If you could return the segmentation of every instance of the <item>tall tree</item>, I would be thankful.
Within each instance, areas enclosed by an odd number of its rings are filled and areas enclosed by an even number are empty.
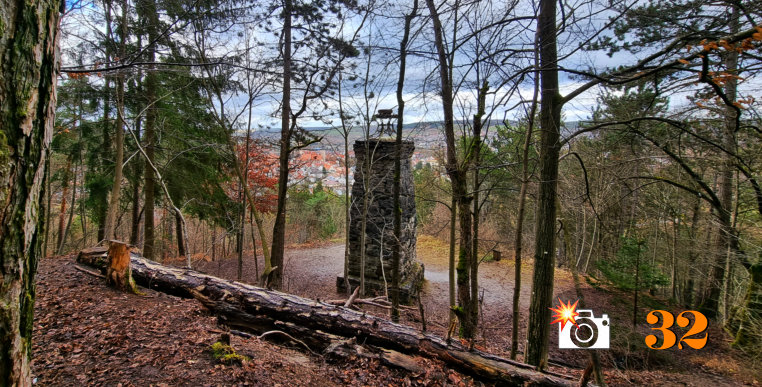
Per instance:
[[[269,274],[269,284],[277,289],[281,288],[284,259],[286,216],[286,207],[289,167],[289,159],[291,152],[291,138],[293,134],[293,129],[291,123],[291,112],[292,40],[292,21],[293,5],[292,0],[283,0],[282,70],[281,127],[281,136],[279,144],[278,197],[273,234],[271,254],[271,261],[275,269]]]
[[[540,53],[540,78],[541,86],[540,121],[539,194],[537,204],[537,218],[532,296],[531,296],[525,361],[542,369],[547,366],[550,318],[549,307],[552,303],[553,292],[556,233],[556,205],[558,169],[558,160],[560,149],[561,97],[559,93],[556,15],[556,0],[541,0],[539,5],[538,24],[538,38]]]
[[[394,210],[393,227],[394,236],[392,260],[392,291],[391,295],[392,303],[391,316],[393,321],[397,322],[399,319],[399,296],[401,237],[401,218],[402,214],[400,193],[401,189],[401,151],[403,134],[404,114],[404,110],[405,102],[403,98],[404,85],[406,69],[406,61],[412,20],[417,16],[418,8],[418,0],[414,0],[411,12],[405,16],[405,20],[403,36],[400,42],[400,67],[396,93],[397,105],[398,105],[396,134],[395,139],[395,150],[393,192],[393,206]]]
[[[281,135],[279,143],[278,198],[273,229],[271,256],[273,268],[268,280],[269,285],[277,289],[282,286],[284,265],[287,197],[290,165],[289,160],[293,151],[304,148],[320,139],[300,126],[297,121],[306,113],[312,113],[314,117],[319,117],[314,105],[328,93],[333,91],[341,65],[345,58],[359,55],[358,50],[351,45],[365,21],[365,16],[355,31],[347,34],[350,38],[344,39],[344,18],[348,17],[342,8],[351,8],[356,5],[351,1],[305,2],[301,0],[284,0],[277,6],[283,23],[280,41],[282,96],[280,103]],[[291,94],[294,82],[297,86],[298,95]],[[338,26],[332,25],[331,18],[338,18]],[[294,47],[295,38],[298,43]]]
[[[55,114],[56,78],[58,69],[57,45],[60,1],[7,1],[0,4],[0,93],[0,155],[0,202],[5,203],[0,211],[0,311],[0,385],[15,386],[32,386],[30,373],[35,287],[34,277],[42,251],[45,222],[40,217],[45,207],[43,190],[46,164]]]
[[[123,172],[124,150],[125,143],[124,139],[125,107],[125,77],[124,72],[120,72],[117,78],[117,88],[116,93],[117,115],[116,130],[114,148],[115,152],[114,177],[109,204],[106,216],[104,230],[104,239],[110,239],[115,238],[116,216],[119,209],[119,204]],[[119,25],[119,57],[123,59],[126,55],[127,37],[128,4],[126,0],[121,1],[121,15]]]
[[[145,151],[144,190],[144,233],[143,256],[149,259],[155,259],[155,224],[154,220],[155,198],[155,173],[153,165],[155,156],[156,140],[156,130],[158,114],[156,106],[158,95],[158,75],[155,70],[157,47],[159,36],[159,22],[155,0],[141,0],[138,4],[138,12],[141,18],[145,20],[147,33],[148,44],[145,48],[148,64],[144,85],[144,98],[146,104],[145,129],[143,138]]]
[[[438,62],[446,143],[446,169],[451,181],[453,196],[458,208],[459,220],[460,240],[457,270],[457,277],[459,308],[455,311],[460,321],[462,335],[466,338],[471,338],[475,336],[478,313],[476,300],[479,295],[472,293],[472,282],[478,281],[472,272],[473,262],[472,216],[471,205],[474,197],[468,193],[467,170],[470,163],[468,158],[461,163],[458,159],[455,132],[453,90],[452,72],[449,70],[453,59],[448,55],[443,36],[443,30],[437,7],[432,0],[427,0],[427,6],[432,19]]]

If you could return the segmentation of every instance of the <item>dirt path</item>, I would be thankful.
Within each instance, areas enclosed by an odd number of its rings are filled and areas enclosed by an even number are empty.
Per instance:
[[[588,307],[593,309],[597,318],[604,312],[611,318],[612,349],[601,353],[610,385],[653,384],[704,386],[708,383],[718,386],[752,383],[759,379],[753,365],[748,365],[742,354],[730,348],[720,327],[713,327],[709,335],[710,342],[706,351],[653,351],[645,348],[642,338],[652,332],[645,322],[632,332],[630,294],[607,288],[594,288],[585,282],[580,285]],[[479,267],[480,294],[483,298],[478,339],[475,344],[482,349],[503,356],[509,356],[512,321],[512,298],[514,282],[514,260],[505,254],[501,262],[482,262]],[[347,296],[336,292],[336,277],[343,272],[344,246],[341,242],[320,246],[293,246],[286,251],[284,290],[304,297],[326,299],[342,299]],[[421,300],[424,307],[429,331],[442,336],[446,335],[449,315],[447,243],[426,236],[419,236],[417,257],[425,266],[425,282]],[[550,358],[553,364],[566,366],[557,370],[568,374],[570,367],[578,372],[587,365],[588,357],[584,350],[559,350],[557,334],[552,329],[550,339]],[[521,315],[519,335],[519,360],[524,352],[527,317],[531,294],[532,268],[531,261],[522,264]],[[237,259],[228,259],[215,262],[198,262],[195,267],[210,274],[232,279],[236,277]],[[570,273],[562,269],[556,269],[554,298],[572,302],[577,299]],[[404,311],[402,322],[415,327],[421,327],[418,311]],[[257,278],[252,258],[248,256],[244,263],[244,280]],[[387,310],[368,308],[368,312],[384,316],[388,314]],[[641,313],[645,316],[649,307],[644,299]],[[668,308],[656,301],[650,308]]]
[[[483,262],[479,268],[480,298],[483,294],[481,336],[477,344],[496,354],[506,355],[510,347],[511,315],[514,280],[514,267],[512,259],[504,259],[499,262]],[[285,291],[305,297],[327,299],[346,298],[344,294],[336,293],[336,277],[343,273],[344,245],[337,243],[317,247],[294,248],[286,249],[284,287]],[[446,245],[440,241],[425,236],[420,238],[417,254],[419,259],[425,266],[425,279],[422,300],[429,329],[445,336],[449,315],[449,281]],[[194,265],[196,269],[224,278],[237,279],[237,259],[233,258],[214,262],[201,261]],[[523,265],[522,276],[524,284],[521,290],[521,310],[528,310],[531,293],[531,280],[532,270],[530,265]],[[253,283],[256,276],[256,269],[251,255],[244,258],[243,279]],[[573,284],[561,276],[557,282],[557,292],[559,296],[573,296]],[[419,313],[407,312],[407,322],[414,325],[420,325]],[[525,333],[527,323],[523,317],[520,325]],[[260,256],[259,270],[264,266]],[[522,352],[524,344],[522,339],[519,346]]]

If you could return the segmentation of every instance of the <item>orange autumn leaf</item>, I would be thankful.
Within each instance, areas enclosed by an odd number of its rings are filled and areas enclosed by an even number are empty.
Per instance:
[[[691,63],[688,60],[684,59],[678,59],[678,63],[679,62],[683,64],[688,65]]]
[[[757,32],[752,35],[752,39],[758,41],[762,40],[762,26],[758,26],[754,28]]]

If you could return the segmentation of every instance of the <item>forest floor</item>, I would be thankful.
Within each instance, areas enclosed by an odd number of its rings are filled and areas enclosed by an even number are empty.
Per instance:
[[[75,270],[72,257],[42,260],[39,270],[34,343],[34,374],[42,385],[240,385],[449,385],[472,384],[469,378],[449,370],[439,362],[426,361],[426,375],[411,375],[365,360],[334,362],[251,338],[232,337],[233,348],[253,359],[242,366],[218,364],[209,353],[209,348],[224,330],[198,303],[150,291],[143,297],[122,294],[105,287],[100,279]],[[661,309],[679,313],[680,309],[657,298],[641,294],[640,325],[632,329],[632,295],[584,281],[581,286],[587,307],[598,317],[606,313],[611,321],[611,349],[599,351],[608,383],[612,385],[759,385],[762,378],[761,364],[729,346],[729,338],[718,326],[709,325],[707,346],[699,350],[689,349],[649,350],[644,343],[644,337],[652,332],[644,319],[649,310]],[[477,347],[505,357],[509,356],[512,319],[511,308],[514,280],[514,263],[510,256],[499,262],[485,261],[479,267],[479,284],[482,291],[481,322]],[[342,273],[344,246],[340,242],[316,245],[292,246],[286,251],[284,290],[304,297],[326,299],[341,299],[347,296],[336,292],[336,277]],[[447,244],[423,235],[419,240],[417,253],[426,270],[422,301],[429,331],[445,337],[448,320],[448,279]],[[553,327],[550,340],[551,370],[578,378],[588,361],[588,351],[558,349],[558,335]],[[522,357],[531,288],[532,262],[522,264],[521,307],[519,361]],[[232,280],[237,278],[237,258],[194,262],[194,269]],[[556,269],[555,298],[573,302],[577,299],[571,275],[567,270]],[[257,271],[250,254],[244,261],[242,279],[254,283]],[[421,327],[419,312],[410,310],[403,314],[403,323]],[[369,313],[386,315],[387,311],[370,307]],[[677,328],[678,337],[685,333]]]
[[[33,342],[33,380],[37,386],[260,386],[334,386],[338,385],[369,386],[473,385],[472,379],[446,368],[441,362],[420,358],[415,359],[425,372],[417,375],[384,366],[377,361],[362,358],[350,359],[329,359],[253,338],[231,335],[231,345],[237,353],[250,358],[242,364],[223,364],[212,358],[211,345],[219,340],[224,330],[207,310],[194,300],[183,299],[146,289],[143,296],[126,294],[105,286],[102,279],[77,270],[73,255],[43,259],[38,269]]]

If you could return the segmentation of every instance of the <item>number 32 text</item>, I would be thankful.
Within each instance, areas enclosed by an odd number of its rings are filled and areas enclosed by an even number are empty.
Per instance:
[[[699,312],[690,310],[681,312],[676,319],[672,313],[662,310],[653,310],[647,315],[646,320],[650,325],[656,325],[660,319],[657,314],[661,315],[661,326],[650,328],[660,332],[663,338],[662,346],[654,347],[658,340],[657,335],[648,335],[645,339],[645,343],[649,348],[657,350],[664,350],[672,347],[677,343],[679,349],[683,349],[683,343],[695,349],[701,349],[706,345],[708,337],[706,331],[708,324],[707,318]],[[678,327],[685,328],[690,324],[690,320],[684,315],[691,314],[694,318],[693,324],[688,331],[678,341],[676,336],[670,329],[676,321]],[[700,335],[702,332],[704,337],[695,337]]]

